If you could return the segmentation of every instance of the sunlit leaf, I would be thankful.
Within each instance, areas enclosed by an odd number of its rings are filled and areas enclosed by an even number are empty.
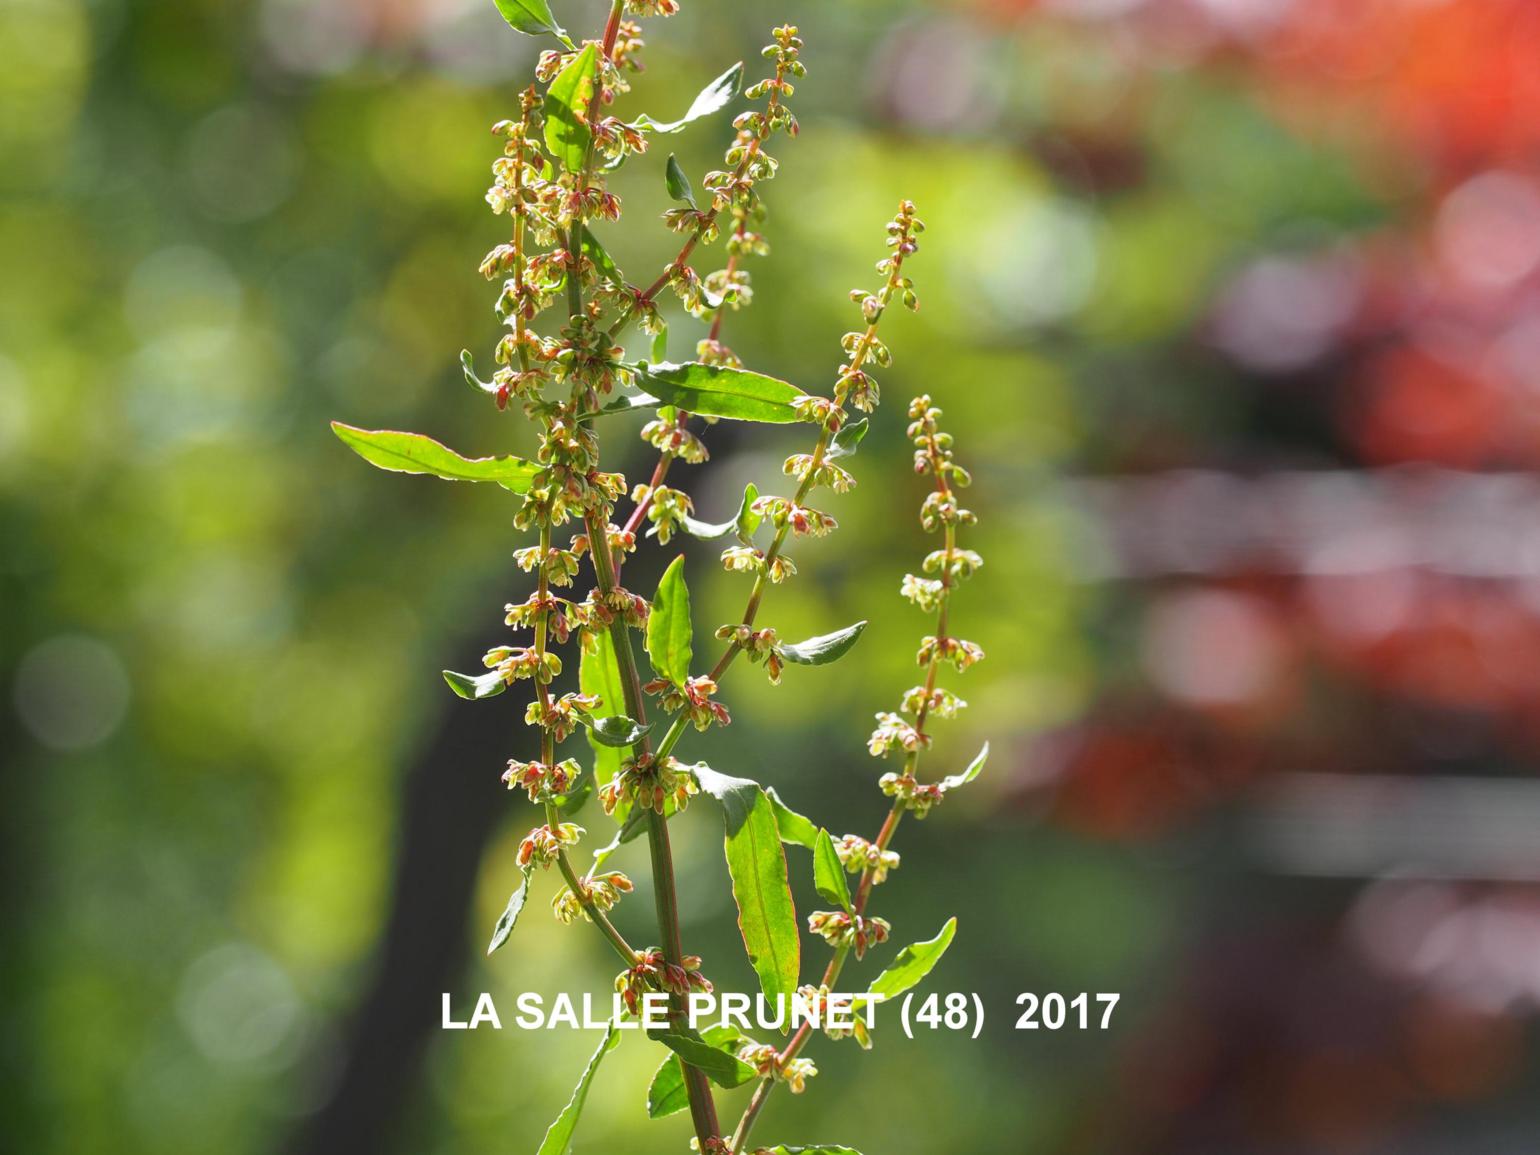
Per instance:
[[[568,1155],[574,1133],[595,1075],[603,1057],[619,1043],[621,1034],[612,1020],[599,1045],[582,1074],[570,1100],[548,1130],[538,1150],[536,1155]]]
[[[549,33],[555,35],[570,47],[570,43],[564,30],[557,24],[546,0],[493,0],[497,8],[507,22],[518,31],[528,34]]]
[[[866,993],[884,996],[890,1000],[915,986],[931,971],[950,945],[956,930],[956,917],[948,920],[935,938],[905,947],[888,967],[871,982]]]
[[[796,845],[809,849],[813,849],[819,829],[806,817],[790,808],[782,801],[773,787],[764,787],[765,793],[769,800],[776,819],[779,835],[783,843]]]
[[[592,134],[586,120],[593,99],[597,69],[597,46],[589,42],[551,82],[544,100],[545,127],[544,137],[547,148],[568,172],[580,172],[592,141]]]
[[[651,724],[641,724],[623,714],[586,719],[593,739],[603,745],[616,748],[628,748],[637,744],[651,729]]]
[[[694,767],[701,789],[722,803],[725,822],[725,849],[734,898],[739,912],[739,926],[750,962],[767,997],[795,992],[800,976],[800,943],[797,920],[775,813],[765,792],[753,781],[723,775],[705,766]]]
[[[851,901],[844,869],[830,835],[823,829],[818,829],[813,852],[815,888],[821,897],[838,905],[848,913],[852,910]]]
[[[638,117],[634,126],[640,129],[662,133],[675,133],[694,121],[720,110],[740,91],[744,72],[744,64],[739,62],[711,82],[697,95],[686,113],[678,120],[670,122],[659,122],[644,114]]]
[[[854,455],[869,429],[869,420],[864,417],[843,425],[832,436],[825,454],[826,459],[831,460]]]
[[[597,696],[601,703],[589,715],[597,720],[624,714],[624,689],[612,638],[608,631],[600,631],[594,636],[592,649],[585,649],[580,657],[579,680],[581,693]],[[600,782],[608,782],[620,769],[622,758],[619,750],[603,742],[589,730],[589,743],[594,752],[594,778]]]
[[[759,495],[757,488],[752,482],[747,484],[738,510],[732,519],[721,523],[706,523],[686,515],[682,523],[684,530],[692,536],[702,539],[714,539],[735,531],[740,538],[747,542],[762,521],[762,515],[754,511],[752,507]]]
[[[701,1070],[713,1082],[728,1088],[739,1086],[756,1077],[756,1070],[730,1052],[712,1045],[701,1038],[684,1033],[669,1031],[651,1036],[671,1049],[688,1064]]]
[[[805,665],[823,665],[835,661],[851,649],[868,623],[863,620],[841,630],[807,639],[803,642],[782,645],[779,652],[787,661]]]
[[[454,693],[463,698],[478,700],[500,695],[506,688],[507,684],[499,672],[494,670],[480,675],[467,675],[444,669],[441,674]]]
[[[527,493],[540,467],[519,457],[503,456],[468,459],[428,437],[415,433],[385,430],[373,431],[356,428],[339,422],[332,422],[331,427],[337,436],[367,462],[384,470],[433,476],[448,480],[494,482],[516,493]]]
[[[944,790],[950,790],[973,781],[978,776],[985,764],[989,753],[989,745],[987,741],[976,756],[963,771],[956,774],[947,776],[941,780],[940,785]]]
[[[748,371],[693,362],[678,364],[641,364],[635,367],[636,385],[667,403],[692,413],[767,423],[792,423],[799,419],[791,403],[805,394],[787,381]]]
[[[666,190],[671,199],[686,203],[693,209],[697,208],[690,180],[679,164],[675,155],[670,153],[667,159],[665,172]]]
[[[586,225],[582,227],[580,243],[582,254],[590,260],[599,274],[617,286],[625,284],[622,273],[608,252]]]
[[[692,629],[689,593],[684,576],[684,559],[681,554],[670,564],[660,581],[649,615],[646,630],[646,644],[652,667],[658,675],[677,685],[683,685],[689,674],[692,657]]]

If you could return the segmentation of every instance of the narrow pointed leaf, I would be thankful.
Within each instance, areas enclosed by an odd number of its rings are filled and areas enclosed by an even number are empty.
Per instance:
[[[833,662],[850,650],[865,629],[867,622],[863,620],[836,632],[807,639],[802,642],[782,645],[779,652],[787,661],[805,665],[823,665]]]
[[[641,408],[655,408],[662,404],[661,400],[646,393],[638,393],[617,396],[598,409],[580,414],[582,418],[625,412]]]
[[[624,279],[618,267],[608,252],[592,233],[586,225],[582,227],[580,245],[582,254],[590,260],[600,275],[617,286],[624,285]]]
[[[652,729],[651,724],[641,724],[626,716],[617,714],[612,716],[587,719],[591,736],[597,742],[605,746],[616,748],[630,748]]]
[[[654,1037],[681,1057],[686,1063],[699,1069],[714,1083],[727,1088],[737,1087],[756,1077],[755,1069],[729,1052],[718,1048],[700,1038],[677,1032],[662,1032]]]
[[[950,790],[973,781],[981,771],[985,764],[989,753],[989,745],[987,741],[976,756],[964,770],[956,774],[947,776],[939,783],[943,790]]]
[[[556,22],[546,0],[494,0],[497,8],[507,22],[518,31],[528,34],[552,33],[569,45],[565,32]]]
[[[580,690],[585,694],[597,696],[601,702],[591,715],[595,720],[619,716],[624,713],[624,690],[612,638],[608,631],[601,631],[595,636],[593,648],[582,653],[579,669]],[[588,736],[590,745],[594,752],[594,779],[606,783],[620,770],[622,759],[619,750],[601,741],[590,730]]]
[[[661,1118],[684,1109],[688,1106],[688,1094],[685,1084],[682,1064],[676,1055],[670,1054],[660,1066],[649,1085],[647,1095],[647,1113],[650,1118]]]
[[[497,386],[493,382],[481,380],[475,372],[473,357],[469,350],[461,350],[460,361],[464,378],[469,385],[480,391],[491,394],[496,394]]]
[[[521,884],[513,893],[504,911],[498,919],[486,953],[490,955],[503,945],[511,933],[521,913],[526,901],[532,873],[532,869],[523,869]]]
[[[660,581],[649,615],[646,631],[647,648],[652,666],[658,675],[681,686],[688,677],[692,658],[692,631],[689,595],[683,572],[684,560],[682,554],[670,564]]]
[[[438,442],[421,434],[386,430],[370,431],[332,421],[331,426],[338,437],[366,461],[384,470],[433,476],[448,480],[495,482],[517,493],[527,493],[541,467],[518,457],[504,456],[467,459]]]
[[[536,1155],[568,1155],[575,1130],[596,1072],[603,1057],[619,1043],[621,1036],[615,1023],[611,1021],[603,1038],[582,1074],[570,1100],[548,1130]]]
[[[721,523],[706,523],[689,516],[683,518],[683,527],[688,534],[701,539],[715,539],[734,531],[745,540],[751,536],[762,520],[762,516],[751,508],[759,495],[757,488],[752,482],[746,485],[743,498],[737,512],[732,519]]]
[[[843,865],[839,858],[831,837],[825,829],[818,829],[813,852],[815,888],[821,897],[838,905],[848,913],[852,910],[850,895]]]
[[[889,1000],[915,986],[930,972],[948,948],[955,933],[956,921],[955,917],[949,919],[935,938],[905,947],[888,967],[871,982],[867,993],[885,995]]]
[[[456,695],[466,699],[479,700],[499,695],[506,689],[506,683],[496,670],[479,675],[467,675],[444,669],[442,674],[446,682]]]
[[[741,90],[744,67],[743,63],[739,62],[715,79],[698,94],[683,117],[673,122],[659,122],[644,114],[637,118],[634,127],[661,133],[675,133],[694,121],[720,110]]]
[[[665,173],[666,191],[671,199],[686,203],[693,209],[697,208],[690,180],[679,164],[675,155],[670,153],[667,159]]]
[[[597,67],[597,47],[591,43],[585,46],[551,82],[544,100],[545,125],[544,136],[547,148],[568,172],[579,172],[593,137],[585,119],[593,99]]]
[[[678,364],[663,362],[655,364],[641,363],[634,368],[637,386],[668,404],[696,414],[767,423],[791,423],[800,420],[791,404],[804,393],[786,381],[749,371],[693,362]]]
[[[650,360],[656,363],[666,360],[668,339],[668,327],[666,323],[661,323],[658,331],[653,335],[650,347]]]
[[[869,429],[869,420],[864,417],[844,425],[831,437],[825,456],[827,460],[831,460],[854,455]]]
[[[803,815],[792,810],[782,801],[773,787],[764,787],[765,793],[770,802],[776,819],[779,835],[783,843],[801,846],[810,850],[814,848],[819,828]]]
[[[765,792],[753,781],[723,775],[701,764],[693,768],[702,789],[722,803],[726,828],[725,848],[732,888],[739,913],[739,926],[750,962],[766,995],[791,994],[797,988],[800,972],[800,943],[797,920],[775,813]]]

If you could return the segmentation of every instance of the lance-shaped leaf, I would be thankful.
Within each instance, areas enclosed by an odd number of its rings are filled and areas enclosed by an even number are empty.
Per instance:
[[[551,82],[544,100],[545,127],[544,137],[547,148],[568,172],[579,172],[592,141],[592,131],[586,121],[593,100],[597,69],[597,46],[589,42]]]
[[[621,1036],[613,1020],[607,1028],[603,1038],[582,1074],[570,1100],[548,1130],[536,1155],[568,1155],[575,1130],[596,1072],[603,1057],[619,1043]]]
[[[695,537],[708,540],[723,536],[729,532],[736,531],[738,537],[747,544],[762,521],[762,515],[753,509],[753,503],[760,497],[757,488],[752,482],[746,485],[743,498],[738,510],[732,519],[721,523],[705,523],[687,515],[683,519],[683,526],[687,533]]]
[[[586,225],[582,227],[580,245],[582,254],[590,260],[600,275],[617,286],[624,285],[624,279],[618,267],[608,252],[592,233]]]
[[[800,943],[797,920],[775,813],[765,792],[753,781],[723,775],[701,764],[693,768],[701,788],[723,805],[726,832],[725,849],[734,898],[739,912],[739,926],[749,958],[765,995],[791,994],[797,988],[800,972]]]
[[[599,719],[621,716],[624,711],[624,689],[612,638],[608,631],[600,631],[594,636],[592,650],[583,650],[580,661],[579,674],[580,691],[598,697],[601,703],[591,713],[590,718]],[[620,769],[622,758],[619,750],[603,742],[589,730],[589,743],[594,752],[594,776],[597,781],[608,782]]]
[[[614,748],[628,748],[637,744],[651,729],[651,723],[642,724],[624,715],[617,714],[605,717],[589,717],[584,719],[595,742]]]
[[[701,1037],[681,1032],[661,1032],[652,1037],[671,1049],[688,1064],[701,1070],[713,1082],[725,1088],[737,1087],[756,1077],[756,1070],[732,1053],[711,1044]]]
[[[816,836],[813,854],[815,888],[821,897],[838,905],[848,913],[852,910],[851,901],[844,869],[830,835],[823,829],[818,829]]]
[[[989,753],[989,745],[986,741],[980,751],[962,772],[944,777],[939,784],[943,791],[947,791],[971,782],[978,776],[985,764]]]
[[[692,631],[689,595],[683,572],[684,559],[681,554],[669,565],[660,581],[649,615],[646,630],[646,644],[652,667],[658,675],[677,685],[683,685],[689,674],[692,657]]]
[[[526,902],[533,868],[525,868],[522,872],[522,879],[520,885],[512,894],[504,911],[498,919],[486,953],[490,955],[503,945],[511,933]]]
[[[499,672],[494,670],[480,675],[467,675],[444,669],[441,674],[454,693],[463,698],[478,700],[500,695],[506,688],[506,683]]]
[[[580,414],[580,418],[626,412],[641,408],[656,408],[662,404],[660,399],[644,393],[617,396],[598,409]]]
[[[372,431],[357,428],[333,421],[331,427],[338,437],[366,461],[384,470],[433,476],[448,480],[494,482],[516,493],[527,493],[540,468],[536,464],[517,457],[504,456],[467,459],[434,440],[420,434],[388,430]]]
[[[806,665],[821,665],[830,663],[841,657],[854,645],[867,625],[866,621],[862,620],[844,629],[828,634],[810,638],[802,642],[782,645],[779,652],[789,662]]]
[[[676,156],[670,153],[667,159],[665,172],[666,190],[670,198],[687,204],[693,209],[697,208],[690,180],[678,162]]]
[[[847,1146],[822,1144],[807,1146],[792,1146],[781,1144],[767,1149],[763,1149],[764,1155],[862,1155],[855,1149]]]
[[[497,8],[504,18],[514,29],[527,34],[549,33],[559,37],[570,49],[571,43],[563,29],[557,24],[546,0],[494,0]]]
[[[791,423],[800,420],[791,403],[805,394],[787,381],[744,370],[692,362],[677,364],[664,362],[655,364],[641,363],[634,367],[637,386],[668,404],[696,414],[767,423]]]
[[[955,934],[956,920],[953,916],[934,938],[905,947],[888,967],[871,982],[867,993],[884,996],[891,999],[915,986],[930,972],[948,948]]]
[[[869,420],[863,417],[855,421],[842,425],[840,429],[833,434],[825,454],[826,459],[833,460],[854,455],[869,429]]]
[[[461,350],[460,361],[465,381],[474,388],[485,393],[493,394],[497,393],[497,385],[492,382],[480,379],[475,370],[473,356],[469,350]]]
[[[692,122],[720,110],[740,91],[744,70],[744,64],[740,61],[710,83],[697,95],[685,115],[678,120],[670,122],[659,122],[644,114],[637,118],[634,127],[660,133],[676,133]]]
[[[808,818],[790,808],[782,801],[773,787],[764,787],[765,793],[770,802],[776,819],[779,835],[783,843],[801,846],[810,850],[814,848],[819,830]]]
[[[654,362],[661,362],[666,360],[668,339],[669,332],[667,323],[660,320],[657,332],[653,334],[650,346],[650,359]]]

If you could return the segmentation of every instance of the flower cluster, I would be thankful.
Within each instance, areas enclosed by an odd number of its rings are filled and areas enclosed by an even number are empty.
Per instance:
[[[698,786],[692,772],[670,756],[658,757],[649,752],[625,760],[616,776],[599,790],[600,802],[606,814],[613,814],[621,803],[662,814],[670,801],[676,812],[685,809],[691,796],[697,792]]]
[[[739,1049],[737,1057],[755,1069],[759,1077],[785,1083],[792,1094],[800,1094],[805,1090],[806,1080],[817,1074],[817,1069],[811,1061],[804,1058],[785,1058],[774,1045],[748,1042]]]
[[[706,676],[692,676],[681,685],[664,678],[658,678],[648,682],[643,688],[644,692],[659,696],[663,709],[670,713],[683,712],[699,731],[703,731],[713,724],[726,725],[730,723],[730,713],[724,705],[711,699],[718,689],[715,680]]]
[[[634,888],[630,879],[621,872],[606,872],[579,880],[579,889],[575,890],[569,886],[561,889],[552,901],[553,911],[559,921],[569,925],[581,916],[591,918],[590,910],[610,911],[623,893],[630,893]]]
[[[869,871],[873,885],[884,882],[890,870],[897,869],[900,864],[900,855],[855,834],[846,834],[835,845],[836,853],[847,872],[858,874]]]
[[[692,991],[711,992],[714,986],[700,972],[701,958],[691,955],[683,956],[678,963],[670,963],[661,949],[655,947],[635,952],[633,964],[615,979],[615,990],[621,995],[628,1012],[637,1015],[642,994],[650,991],[684,995]]]
[[[852,949],[857,959],[862,959],[869,947],[886,941],[892,928],[885,919],[842,911],[816,911],[808,917],[809,930],[825,939],[832,947]]]
[[[530,831],[521,842],[516,853],[516,861],[521,868],[549,867],[565,847],[576,844],[583,834],[583,828],[572,823],[539,826]]]
[[[778,684],[785,663],[780,651],[777,633],[773,628],[756,628],[740,623],[724,625],[716,629],[715,636],[720,640],[727,641],[735,648],[742,651],[752,664],[764,663],[771,684]]]
[[[554,765],[549,765],[537,761],[526,762],[515,759],[509,760],[503,778],[509,789],[524,788],[531,802],[540,802],[552,799],[566,793],[581,773],[581,767],[575,760],[570,758]]]

